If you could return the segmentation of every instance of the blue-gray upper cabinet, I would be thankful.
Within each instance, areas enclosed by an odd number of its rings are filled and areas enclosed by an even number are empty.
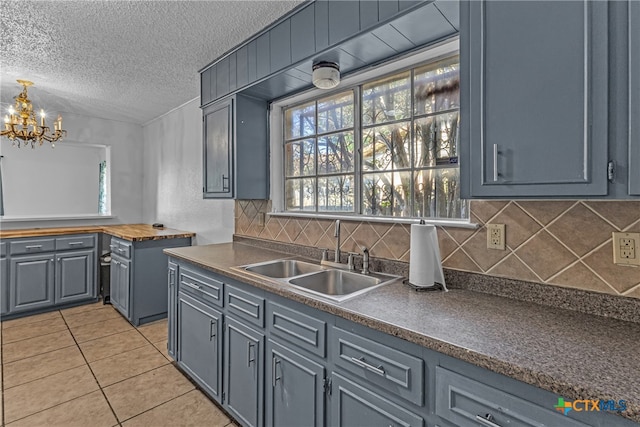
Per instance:
[[[640,2],[632,0],[628,2],[629,24],[629,94],[630,98],[629,103],[629,153],[630,157],[629,162],[629,194],[640,196]]]
[[[201,105],[205,105],[211,102],[217,98],[217,81],[216,64],[201,72]]]
[[[225,365],[224,374],[224,395],[223,400],[228,411],[245,427],[259,427],[263,425],[264,389],[263,385],[264,365],[264,334],[236,320],[230,316],[226,316],[225,323],[224,346]]]
[[[607,167],[608,153],[608,2],[586,1],[530,2],[508,1],[462,1],[461,7],[460,51],[461,59],[461,120],[460,138],[461,192],[463,198],[476,197],[604,196],[608,193]]]
[[[283,69],[291,64],[291,19],[287,19],[274,27],[269,33],[270,50],[270,70],[272,73]]]
[[[93,249],[89,250],[72,251],[56,254],[56,258],[55,303],[64,303],[87,299],[96,297],[97,289],[95,285],[95,251]]]
[[[267,343],[267,349],[266,379],[271,383],[266,385],[266,426],[270,427],[287,426],[304,426],[323,427],[325,423],[325,395],[324,391],[325,377],[325,370],[324,366],[271,339]]]
[[[269,179],[268,156],[269,152],[267,122],[268,112],[266,102],[236,93],[234,96],[208,106],[203,111],[203,163],[203,194],[205,198],[268,199]]]
[[[10,259],[10,270],[11,274],[9,291],[10,295],[10,312],[13,313],[47,307],[54,304],[54,288],[55,278],[54,273],[55,261],[54,254],[48,254],[15,256]]]
[[[345,1],[332,1],[328,2],[329,45],[334,45],[358,33],[360,29],[360,1],[347,0]],[[395,4],[397,13],[397,1]]]
[[[203,131],[204,135],[203,158],[203,198],[229,198],[233,196],[232,187],[232,180],[233,132],[233,99],[227,99],[206,108],[203,112]]]

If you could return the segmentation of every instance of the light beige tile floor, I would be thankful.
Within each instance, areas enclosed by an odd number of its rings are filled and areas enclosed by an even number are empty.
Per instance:
[[[3,322],[0,329],[0,357],[2,364],[0,371],[1,398],[0,403],[0,425],[10,427],[61,427],[166,426],[204,426],[223,427],[232,424],[228,417],[172,365],[166,349],[166,319],[134,329],[112,306],[96,303]]]

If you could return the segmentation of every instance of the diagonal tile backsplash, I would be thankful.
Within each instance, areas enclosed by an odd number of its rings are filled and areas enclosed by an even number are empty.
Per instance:
[[[618,266],[612,263],[612,231],[640,232],[640,201],[471,201],[471,220],[480,226],[475,230],[438,226],[438,236],[443,265],[448,268],[631,297],[640,299],[640,268]],[[334,249],[334,221],[315,218],[277,217],[266,216],[264,225],[260,225],[260,214],[271,212],[271,202],[267,200],[238,200],[235,206],[235,234],[314,247]],[[341,249],[345,252],[360,252],[360,246],[368,246],[372,257],[409,262],[410,225],[344,220],[341,232]],[[486,248],[486,223],[506,223],[506,251],[492,250]]]

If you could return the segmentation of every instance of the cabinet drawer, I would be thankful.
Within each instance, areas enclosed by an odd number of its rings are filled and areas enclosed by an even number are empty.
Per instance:
[[[225,304],[229,313],[254,324],[260,327],[264,327],[264,298],[252,294],[232,286],[227,286],[225,289]]]
[[[369,381],[385,390],[393,391],[396,395],[419,406],[423,406],[424,396],[424,363],[422,359],[368,339],[334,327],[332,332],[332,345],[333,359],[337,365],[346,371]]]
[[[12,255],[23,254],[28,254],[54,251],[55,247],[54,238],[49,238],[47,239],[21,240],[19,241],[10,242],[10,252]]]
[[[284,340],[316,355],[324,358],[326,354],[326,322],[317,319],[292,309],[270,301],[267,306],[267,326],[270,330],[272,335],[278,336]]]
[[[224,287],[223,283],[210,277],[205,276],[189,269],[181,266],[179,270],[179,290],[195,297],[207,303],[210,303],[217,306],[223,306],[223,291]]]
[[[131,248],[132,244],[129,242],[115,238],[112,238],[110,248],[111,252],[125,258],[130,259],[131,257]]]
[[[5,242],[1,242],[0,245],[0,257],[5,257],[7,254],[7,245]]]
[[[436,415],[461,427],[469,426],[488,425],[489,424],[478,420],[482,418],[490,418],[494,424],[502,426],[527,427],[544,425],[570,427],[586,427],[587,425],[570,418],[552,409],[552,407],[544,408],[515,396],[471,379],[467,377],[437,366],[436,371]]]
[[[56,238],[55,243],[56,250],[64,250],[86,248],[93,248],[95,239],[93,235],[79,235],[76,236]]]

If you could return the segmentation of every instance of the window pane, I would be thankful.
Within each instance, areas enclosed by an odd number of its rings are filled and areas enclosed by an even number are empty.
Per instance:
[[[459,57],[454,57],[415,70],[414,77],[414,89],[415,93],[414,106],[415,115],[430,113],[448,109],[459,108]]]
[[[342,176],[335,176],[323,178],[318,178],[318,211],[329,211],[334,212],[338,211],[345,212],[354,212],[354,175],[344,175]]]
[[[287,177],[309,175],[315,174],[315,141],[311,139],[285,143],[285,173]]]
[[[354,136],[352,131],[342,133],[324,136],[318,139],[318,173],[322,174],[348,172],[354,171]]]
[[[404,122],[367,129],[363,131],[363,170],[383,170],[409,168],[411,167],[410,154],[410,122]]]
[[[285,190],[286,210],[315,210],[315,198],[316,178],[309,178],[307,179],[291,179],[285,181]]]
[[[353,91],[343,93],[319,100],[318,103],[318,133],[324,133],[353,127],[354,123],[354,112]]]
[[[415,199],[413,216],[420,217],[453,218],[468,218],[468,207],[467,200],[460,200],[459,177],[459,168],[444,168],[442,169],[433,169],[417,171],[414,183],[414,189]]]
[[[367,174],[363,175],[362,186],[363,193],[362,204],[362,213],[367,215],[386,216],[390,216],[392,211],[392,173],[383,173],[381,174]]]
[[[457,138],[459,127],[459,113],[456,111],[423,118],[415,120],[415,144],[414,148],[415,158],[415,167],[433,166],[437,164],[449,164],[453,159],[457,157]]]
[[[363,125],[368,125],[392,121],[409,118],[411,113],[410,108],[411,101],[410,86],[410,72],[404,72],[363,86],[362,97],[363,97],[362,108]]]
[[[306,104],[298,106],[285,110],[285,139],[289,140],[311,135],[315,134],[316,130],[315,119],[315,102],[311,102]]]

